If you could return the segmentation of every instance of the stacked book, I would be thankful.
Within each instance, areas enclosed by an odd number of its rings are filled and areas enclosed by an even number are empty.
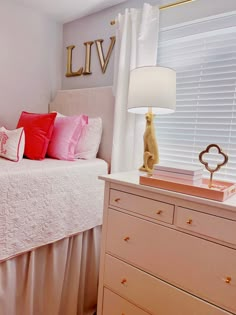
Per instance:
[[[155,164],[153,170],[153,176],[151,177],[156,178],[162,180],[168,181],[177,182],[189,185],[200,185],[202,182],[203,169],[201,166],[195,165],[187,165],[159,164]]]

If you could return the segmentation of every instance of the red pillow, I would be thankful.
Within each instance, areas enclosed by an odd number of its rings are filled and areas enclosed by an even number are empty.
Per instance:
[[[29,113],[23,111],[19,119],[18,123],[17,128],[24,127],[25,135],[25,148],[24,155],[30,159],[39,160],[44,159],[46,154],[49,142],[51,138],[54,125],[54,121],[56,117],[56,113],[43,114]]]

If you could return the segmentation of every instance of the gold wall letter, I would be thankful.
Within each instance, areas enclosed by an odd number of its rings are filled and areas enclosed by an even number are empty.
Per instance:
[[[96,43],[97,50],[100,62],[101,68],[103,73],[105,73],[110,57],[115,44],[116,40],[115,36],[111,36],[113,37],[110,37],[111,41],[106,58],[104,58],[103,47],[102,49],[102,44],[104,40],[103,39],[99,39],[95,41]]]
[[[91,69],[90,71],[91,59],[91,46],[93,45],[94,41],[88,41],[90,42],[85,42],[84,44],[86,47],[86,51],[85,64],[85,68],[83,72],[84,75],[92,74]]]
[[[68,77],[81,76],[83,73],[83,67],[80,68],[77,72],[73,72],[72,67],[72,51],[75,47],[73,44],[72,46],[68,46],[67,49],[67,68],[66,77]]]

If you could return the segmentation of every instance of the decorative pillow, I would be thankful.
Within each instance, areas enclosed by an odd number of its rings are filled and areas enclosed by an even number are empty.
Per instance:
[[[66,116],[62,117],[58,116],[55,121],[54,128],[50,144],[49,145],[47,153],[49,157],[55,158],[63,160],[75,160],[75,147],[78,141],[84,126],[88,123],[88,117],[85,115],[80,115],[78,116]]]
[[[23,156],[25,145],[25,135],[24,130],[23,128],[19,128],[14,130],[8,130],[1,126],[0,131],[0,156],[9,160],[17,162],[21,160]]]
[[[96,158],[99,147],[101,141],[102,131],[102,119],[99,117],[95,118],[89,118],[88,121],[88,125],[86,125],[82,131],[81,137],[80,137],[75,149],[75,156],[76,158],[87,159],[91,159]]]
[[[49,142],[51,138],[54,125],[54,121],[56,117],[56,113],[43,114],[31,113],[25,112],[23,111],[18,122],[17,128],[24,127],[25,137],[25,148],[24,155],[30,159],[40,160],[45,158]]]

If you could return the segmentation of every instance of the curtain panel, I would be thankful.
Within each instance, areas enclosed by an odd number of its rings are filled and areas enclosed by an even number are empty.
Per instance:
[[[111,170],[113,172],[126,171],[136,169],[141,166],[143,157],[143,136],[145,121],[144,116],[132,114],[127,112],[127,105],[129,82],[130,71],[136,67],[156,65],[158,43],[159,23],[159,8],[145,3],[142,9],[126,9],[124,15],[119,14],[116,19],[116,35],[117,41],[115,53],[115,61],[114,82],[113,87],[115,98],[114,128]],[[149,105],[144,103],[144,106]]]

